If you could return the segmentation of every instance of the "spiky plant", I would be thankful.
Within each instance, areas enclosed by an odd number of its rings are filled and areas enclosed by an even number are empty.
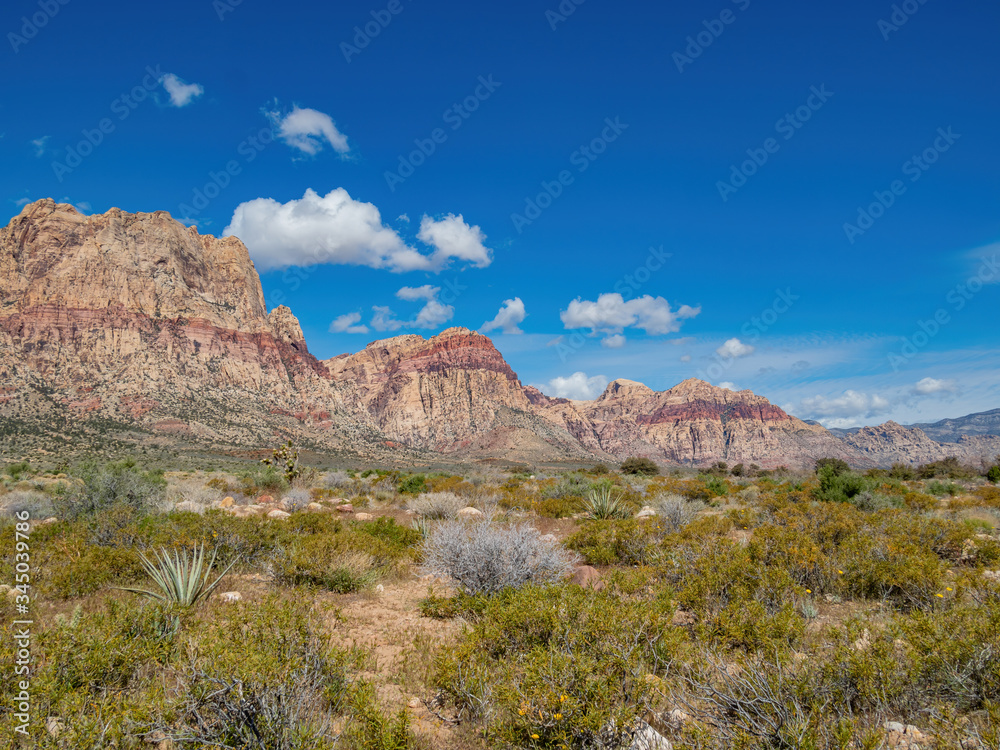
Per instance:
[[[204,545],[200,545],[194,550],[174,551],[172,556],[165,548],[161,548],[154,553],[154,560],[150,560],[144,553],[139,554],[143,566],[159,590],[155,591],[131,588],[122,588],[122,590],[143,595],[171,604],[189,608],[212,593],[224,577],[235,564],[235,560],[210,584],[209,579],[216,560],[216,551],[211,556],[206,565]]]
[[[630,518],[632,514],[621,495],[613,495],[609,486],[597,489],[591,490],[585,502],[585,513],[588,518],[600,520],[621,520]]]

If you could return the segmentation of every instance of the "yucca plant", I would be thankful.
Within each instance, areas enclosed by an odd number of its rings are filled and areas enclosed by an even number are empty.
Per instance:
[[[206,566],[204,545],[200,545],[194,550],[174,551],[172,557],[164,547],[154,553],[154,560],[150,560],[144,553],[139,554],[143,566],[159,590],[155,591],[123,587],[122,590],[143,595],[168,603],[188,607],[209,596],[237,561],[235,560],[210,584],[209,579],[216,560],[216,552],[213,552]]]
[[[599,489],[591,490],[585,502],[585,514],[587,518],[599,520],[623,520],[631,517],[631,512],[621,495],[612,495],[610,487],[604,487]]]

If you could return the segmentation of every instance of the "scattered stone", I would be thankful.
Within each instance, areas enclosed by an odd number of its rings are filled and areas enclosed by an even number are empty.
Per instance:
[[[57,717],[52,716],[47,717],[45,726],[48,733],[51,737],[56,738],[65,730],[65,723]]]
[[[218,595],[221,601],[230,603],[239,601],[243,598],[239,591],[230,591],[226,592],[223,592]]]
[[[653,508],[649,506],[645,506],[634,516],[638,519],[646,519],[651,518],[657,516],[657,511]]]
[[[317,502],[311,502],[306,506],[306,510],[310,512],[320,512],[324,511],[323,505]]]
[[[370,521],[374,520],[374,516],[371,514],[363,512],[355,513],[355,519],[359,521]]]
[[[693,612],[681,610],[677,610],[673,615],[671,619],[671,624],[677,626],[686,626],[695,624],[696,618]]]
[[[575,569],[570,582],[585,588],[589,587],[596,591],[604,588],[605,586],[600,573],[594,567],[587,565],[579,565]]]
[[[471,506],[460,509],[457,513],[458,518],[464,518],[468,519],[473,518],[479,518],[483,516],[483,513],[479,510]]]
[[[381,584],[377,584],[374,590],[376,594],[380,594],[384,593],[384,586]]]
[[[408,708],[416,710],[422,707],[422,702],[419,698],[413,697],[415,698],[411,698],[407,705]]]
[[[219,507],[224,509],[234,507],[236,503],[234,497],[228,496],[220,500]]]
[[[274,509],[267,513],[267,518],[274,520],[285,520],[289,518],[290,514],[286,512],[279,509]]]
[[[901,734],[905,733],[906,729],[905,725],[899,722],[886,721],[883,725],[884,729],[889,732],[897,732]]]
[[[672,744],[648,724],[644,721],[640,720],[633,735],[632,743],[629,746],[629,750],[673,750]]]
[[[344,503],[336,506],[336,511],[343,513],[353,513],[354,509],[352,504],[348,503]]]
[[[552,534],[551,533],[543,535],[539,538],[542,542],[552,543],[557,543],[558,539]]]
[[[22,595],[21,591],[15,588],[9,588],[5,593],[6,597],[11,601],[15,601],[17,596]]]
[[[1000,581],[1000,570],[985,570],[982,574],[985,579],[990,580],[996,581]]]
[[[54,517],[50,517],[40,521],[38,525],[49,525],[58,522],[58,518]]]
[[[854,642],[853,646],[856,651],[866,650],[871,644],[871,636],[870,632],[867,628],[863,630],[860,638]]]
[[[669,712],[666,718],[667,723],[673,731],[680,731],[685,724],[691,723],[694,719],[688,714],[680,709],[674,709]]]
[[[257,502],[263,504],[269,504],[275,502],[273,496],[267,495],[262,495],[258,498]]]

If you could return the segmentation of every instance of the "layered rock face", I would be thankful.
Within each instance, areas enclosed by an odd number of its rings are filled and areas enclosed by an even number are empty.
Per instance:
[[[612,381],[599,398],[588,403],[535,397],[539,407],[586,445],[594,446],[614,456],[644,455],[664,462],[701,465],[724,459],[731,463],[756,463],[763,466],[788,465],[805,465],[822,456],[843,456],[850,452],[822,427],[805,424],[751,391],[731,392],[691,378],[666,391],[656,393],[643,384],[625,380]]]
[[[303,446],[379,459],[426,460],[430,454],[523,461],[616,461],[636,454],[675,464],[704,465],[720,461],[808,467],[818,456],[840,457],[858,466],[932,460],[953,454],[965,458],[1000,453],[1000,437],[969,435],[943,447],[922,433],[890,423],[839,439],[819,425],[805,423],[749,391],[735,393],[692,379],[661,393],[629,380],[615,380],[598,399],[586,402],[552,398],[522,384],[487,336],[453,327],[429,339],[409,334],[371,343],[364,350],[319,362],[308,350],[299,322],[286,306],[267,312],[259,279],[245,246],[235,237],[217,239],[181,225],[164,212],[129,214],[116,209],[88,218],[66,204],[45,200],[30,204],[0,232],[0,435],[18,431],[10,425],[52,425],[55,419],[113,425],[117,433],[162,436],[219,449],[229,447],[264,448],[288,436]]]

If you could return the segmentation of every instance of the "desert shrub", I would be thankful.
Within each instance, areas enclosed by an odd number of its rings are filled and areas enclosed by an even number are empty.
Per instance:
[[[451,492],[433,492],[422,494],[406,502],[407,508],[414,511],[423,518],[434,519],[450,519],[456,517],[458,511],[469,505],[465,499]]]
[[[73,557],[62,555],[57,558],[49,555],[45,556],[47,565],[37,585],[46,596],[61,599],[68,599],[86,596],[113,585],[121,585],[138,580],[144,572],[139,556],[131,549],[111,549],[95,547],[91,545],[81,545],[79,549],[73,552]]]
[[[868,512],[872,512],[901,507],[904,503],[900,498],[876,493],[868,490],[864,490],[850,498],[849,501],[853,506],[862,511]]]
[[[280,493],[288,488],[289,484],[279,467],[267,464],[261,464],[246,470],[239,474],[239,480],[241,484],[241,491],[248,496],[255,496],[265,493]]]
[[[659,546],[664,536],[663,532],[654,521],[630,520],[617,521],[594,521],[586,523],[584,527],[566,539],[566,547],[580,553],[586,563],[593,565],[603,565],[620,564],[628,565],[647,564],[657,559],[659,552]]]
[[[21,461],[7,465],[4,470],[14,481],[20,481],[22,478],[33,475],[37,472],[33,469],[28,461]]]
[[[538,587],[533,585],[499,594],[486,601],[477,620],[458,645],[448,648],[440,660],[435,681],[447,702],[455,705],[462,715],[480,723],[490,747],[599,748],[627,747],[629,730],[649,704],[658,675],[663,675],[667,664],[683,650],[683,632],[668,625],[670,612],[659,612],[642,603],[619,598],[607,592],[595,592],[575,586]]]
[[[728,485],[724,478],[717,476],[712,476],[705,481],[705,487],[711,498],[726,496],[729,491]]]
[[[529,583],[544,583],[561,579],[569,573],[577,559],[576,555],[555,542],[541,539],[538,530],[527,524],[507,525],[491,520],[476,523],[466,523],[458,521],[445,521],[434,527],[422,546],[423,566],[429,574],[453,579],[468,594],[491,594],[511,587],[516,588]]]
[[[873,488],[873,480],[869,479],[850,471],[839,471],[837,466],[828,464],[818,468],[819,486],[814,492],[816,499],[828,502],[848,502],[857,495]]]
[[[988,481],[994,484],[1000,483],[1000,464],[996,464],[989,468],[986,473],[986,477]]]
[[[922,465],[917,468],[917,472],[920,478],[927,479],[931,479],[937,477],[942,477],[950,479],[971,479],[978,475],[978,472],[972,468],[961,464],[956,457],[951,456],[938,461],[928,463]]]
[[[149,472],[139,469],[134,460],[129,459],[101,466],[91,462],[83,465],[76,471],[83,485],[73,485],[63,494],[56,497],[54,501],[57,515],[68,520],[93,517],[99,513],[117,506],[126,509],[136,516],[147,514],[161,506],[165,498],[166,483],[162,472]]]
[[[928,493],[937,497],[950,496],[954,496],[958,494],[960,488],[953,482],[949,482],[945,483],[935,479],[927,483],[925,488]]]
[[[401,478],[397,484],[396,489],[399,493],[417,495],[427,492],[429,488],[427,486],[426,477],[422,474],[412,474]]]
[[[342,470],[337,470],[325,474],[323,478],[323,486],[328,489],[337,489],[349,486],[355,481],[350,474]]]
[[[312,501],[312,497],[309,491],[301,488],[296,488],[290,490],[283,495],[282,500],[287,506],[290,512],[303,509]]]
[[[52,500],[46,494],[33,490],[14,490],[0,497],[0,516],[14,518],[17,514],[27,511],[31,519],[43,519],[51,516],[54,511]]]
[[[907,492],[903,497],[903,503],[907,509],[917,512],[927,512],[937,507],[938,503],[937,499],[930,495],[917,492]]]
[[[584,501],[575,495],[566,497],[555,497],[532,500],[528,507],[538,515],[542,517],[553,518],[563,518],[570,517],[584,510]]]
[[[815,464],[815,473],[820,476],[825,472],[829,473],[835,476],[850,472],[850,467],[848,463],[840,459],[829,457],[825,457],[817,460]]]
[[[675,531],[682,528],[693,520],[698,513],[706,507],[703,503],[696,501],[690,501],[678,495],[668,495],[659,499],[654,506],[660,522],[667,531]]]
[[[889,470],[888,475],[892,478],[904,481],[909,481],[917,478],[917,471],[910,465],[899,463],[894,463]]]
[[[584,504],[584,511],[587,518],[597,520],[622,520],[631,517],[632,511],[621,495],[613,492],[608,486],[590,491]]]
[[[595,486],[590,479],[580,472],[572,472],[561,477],[558,481],[543,488],[541,492],[542,499],[566,499],[585,496]]]
[[[591,467],[589,471],[593,474],[598,475],[602,475],[610,473],[610,468],[606,464],[602,463],[598,463]]]
[[[620,469],[623,474],[628,474],[650,476],[659,475],[660,469],[656,462],[647,457],[631,457],[622,462]]]

